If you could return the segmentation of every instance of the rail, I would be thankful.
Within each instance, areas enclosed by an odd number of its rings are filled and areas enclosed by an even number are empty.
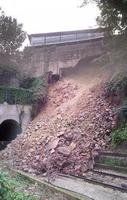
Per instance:
[[[53,33],[41,34],[34,34],[29,36],[31,45],[32,46],[48,45],[55,44],[65,43],[72,42],[77,42],[82,41],[95,39],[102,38],[104,37],[104,33],[102,32],[96,32],[90,31],[92,32],[88,31],[90,32],[83,30],[85,31],[80,31],[64,32]]]
[[[32,96],[33,94],[31,90],[24,89],[20,88],[2,87],[0,87],[0,102],[1,104],[5,102],[7,102],[9,104],[31,104],[32,102]]]

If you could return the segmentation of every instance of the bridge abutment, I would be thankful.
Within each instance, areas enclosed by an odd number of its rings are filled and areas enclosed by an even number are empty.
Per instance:
[[[99,38],[99,39],[90,40],[86,41],[78,41],[70,43],[59,44],[55,44],[44,46],[35,46],[27,47],[24,52],[24,59],[22,65],[22,69],[32,77],[37,77],[43,75],[47,72],[52,71],[54,75],[55,74],[59,74],[60,75],[62,69],[70,68],[71,67],[75,67],[80,60],[90,57],[96,57],[102,55],[103,51],[104,51],[103,38]]]

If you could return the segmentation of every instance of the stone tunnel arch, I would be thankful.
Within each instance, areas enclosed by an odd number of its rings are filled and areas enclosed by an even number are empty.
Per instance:
[[[0,125],[0,149],[2,149],[6,147],[6,145],[16,138],[18,134],[20,134],[22,131],[22,129],[19,123],[16,121],[12,119],[7,119],[3,121]]]

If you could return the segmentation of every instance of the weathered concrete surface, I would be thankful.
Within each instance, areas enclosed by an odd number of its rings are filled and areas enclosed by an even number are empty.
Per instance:
[[[48,188],[50,191],[50,189],[54,191],[54,193],[59,192],[63,194],[65,196],[63,197],[68,197],[69,199],[70,200],[95,200],[93,199],[92,199],[84,195],[81,195],[72,191],[70,191],[67,189],[62,188],[54,186],[48,182],[38,176],[34,175],[34,176],[30,174],[17,170],[14,169],[8,166],[8,165],[9,164],[5,163],[7,165],[6,167],[15,174],[17,175],[17,174],[23,177],[25,177],[25,179],[32,180],[32,183],[33,181],[36,185],[37,183],[41,186],[43,187],[41,188],[45,188],[43,189]],[[59,199],[62,200],[63,200],[63,198]],[[1,162],[0,165],[1,167]]]
[[[59,176],[53,181],[49,181],[55,186],[60,187],[74,192],[78,193],[82,195],[85,195],[95,200],[126,200],[127,198],[127,193],[125,193],[115,190],[98,185],[97,185],[90,183],[84,181],[84,180],[77,178],[71,178]]]
[[[34,77],[37,77],[44,74],[46,72],[52,71],[55,74],[61,74],[61,69],[66,68],[73,67],[82,59],[90,57],[95,57],[101,55],[103,51],[103,40],[104,39],[100,38],[99,39],[91,40],[86,41],[69,43],[53,45],[43,46],[31,47],[27,47],[24,52],[24,60],[22,64],[22,70],[30,75]]]
[[[10,105],[5,102],[6,103],[0,104],[0,124],[4,121],[9,119],[14,120],[20,124],[22,128],[22,131],[24,131],[31,120],[31,111],[32,107],[28,105]]]

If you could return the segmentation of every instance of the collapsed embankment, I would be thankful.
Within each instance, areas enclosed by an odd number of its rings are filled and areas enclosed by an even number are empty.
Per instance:
[[[113,106],[109,103],[105,97],[104,90],[104,84],[100,84],[89,90],[85,90],[77,85],[70,81],[63,80],[59,82],[53,86],[49,89],[49,97],[47,105],[28,127],[27,131],[23,134],[17,137],[17,139],[11,143],[3,154],[4,158],[11,159],[13,158],[13,165],[25,171],[40,173],[45,173],[62,172],[67,174],[71,174],[82,175],[87,169],[92,168],[93,162],[93,158],[97,153],[97,151],[106,147],[112,129],[115,125],[116,121],[115,115],[113,111]]]
[[[93,166],[93,159],[99,150],[105,149],[111,139],[111,133],[117,122],[116,109],[115,105],[109,99],[105,92],[105,82],[117,72],[126,71],[125,65],[126,61],[125,57],[120,57],[118,63],[118,55],[123,55],[125,48],[119,51],[119,47],[115,50],[116,46],[112,51],[112,53],[108,52],[99,59],[93,61],[91,65],[87,66],[83,63],[78,64],[82,64],[71,71],[74,71],[65,78],[49,88],[48,100],[47,103],[36,118],[31,123],[24,134],[18,136],[16,140],[11,143],[4,152],[0,153],[3,159],[13,160],[13,166],[28,172],[43,173],[49,174],[55,172],[60,172],[68,174],[82,175],[85,171]]]

